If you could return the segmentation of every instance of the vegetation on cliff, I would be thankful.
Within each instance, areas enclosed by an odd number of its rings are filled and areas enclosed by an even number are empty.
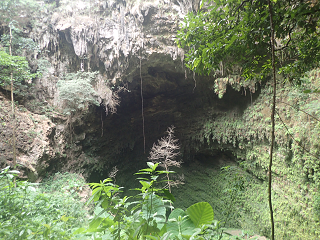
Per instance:
[[[262,122],[266,117],[263,112],[256,111],[250,112],[259,116],[257,131],[253,126],[244,130],[241,126],[244,120],[234,121],[228,117],[219,123],[216,118],[210,123],[206,123],[204,134],[210,144],[214,142],[229,144],[247,153],[243,164],[246,169],[265,181],[267,172],[271,228],[270,238],[275,239],[275,223],[273,213],[271,190],[277,191],[275,184],[271,182],[271,173],[276,173],[278,178],[290,179],[290,173],[297,177],[306,174],[303,184],[313,184],[312,195],[316,195],[319,189],[318,136],[317,131],[315,137],[310,136],[310,140],[297,139],[298,133],[286,125],[280,112],[291,107],[301,109],[287,99],[285,95],[276,96],[276,85],[280,77],[296,84],[304,83],[305,79],[301,78],[307,71],[319,66],[319,39],[318,35],[319,13],[319,2],[283,1],[272,1],[214,1],[203,10],[196,14],[190,13],[182,26],[182,30],[178,33],[180,46],[189,48],[186,57],[186,67],[200,74],[212,74],[216,79],[216,89],[221,95],[221,86],[230,80],[241,86],[240,81],[248,80],[254,83],[264,81],[271,77],[273,78],[273,100],[268,102],[272,107],[271,112],[268,108],[270,117],[268,122]],[[284,232],[276,233],[277,237],[284,238],[298,238],[302,237],[290,233],[286,222],[280,216],[276,224],[280,231],[284,228]],[[317,237],[318,233],[317,228],[318,223],[313,222],[315,228],[302,230],[301,232],[308,231],[307,236]],[[271,170],[274,147],[277,149],[276,156],[280,155],[283,159],[274,162],[276,169]],[[318,129],[319,119],[306,111],[302,113],[312,118],[311,122],[316,121],[314,129]],[[299,159],[300,164],[291,164],[295,157]],[[308,92],[318,92],[310,84]],[[253,118],[247,118],[245,124],[252,124]],[[274,211],[283,214],[278,205]],[[269,83],[262,91],[269,91]],[[284,143],[286,144],[286,150],[280,146]],[[279,121],[276,127],[275,122],[276,117]],[[264,148],[258,147],[261,141]],[[266,161],[269,155],[269,167]],[[286,168],[293,169],[285,173]],[[257,169],[259,169],[262,174],[257,174]],[[311,146],[306,143],[312,141]],[[277,104],[280,98],[281,105]],[[297,152],[296,143],[300,152]],[[270,144],[270,150],[266,147]],[[274,134],[278,135],[276,140]]]
[[[16,172],[4,167],[0,175],[0,236],[15,239],[145,239],[212,239],[229,238],[223,232],[225,226],[252,230],[266,236],[271,236],[266,188],[269,174],[273,173],[272,196],[276,239],[316,239],[320,237],[320,167],[319,163],[320,109],[319,95],[320,83],[319,62],[320,58],[319,31],[320,6],[318,1],[279,0],[261,1],[236,0],[204,2],[199,12],[187,16],[178,34],[180,46],[187,51],[185,58],[187,67],[195,73],[209,75],[209,81],[198,84],[199,76],[194,74],[195,94],[204,95],[197,103],[188,99],[176,108],[169,108],[178,101],[173,97],[161,106],[163,98],[176,93],[171,88],[178,89],[188,72],[166,72],[166,60],[178,57],[182,50],[170,45],[174,43],[178,10],[168,13],[172,5],[163,6],[141,2],[105,1],[93,6],[93,1],[63,1],[5,0],[0,2],[1,23],[0,36],[0,91],[15,93],[21,103],[27,99],[26,107],[31,101],[38,103],[32,109],[48,115],[55,123],[27,112],[17,116],[18,127],[17,144],[21,159],[31,159],[26,166],[36,172],[32,166],[38,163],[51,173],[64,167],[77,171],[95,173],[108,171],[107,167],[121,164],[128,169],[125,177],[116,182],[132,181],[131,174],[145,156],[133,156],[142,138],[134,129],[140,127],[138,115],[129,115],[133,102],[140,99],[127,97],[126,113],[114,118],[115,125],[105,129],[106,112],[115,112],[119,103],[118,92],[126,88],[122,81],[117,92],[113,84],[119,84],[121,76],[131,84],[133,93],[138,87],[139,58],[147,99],[145,112],[154,123],[149,128],[157,128],[158,134],[167,122],[161,122],[164,118],[179,122],[183,118],[190,118],[183,127],[191,130],[179,133],[191,143],[182,142],[181,149],[189,149],[192,156],[177,173],[184,175],[185,184],[179,188],[171,188],[179,178],[169,178],[169,167],[181,163],[171,161],[178,147],[174,148],[171,155],[150,156],[150,160],[162,161],[158,164],[150,163],[142,172],[151,178],[140,179],[141,186],[133,197],[121,195],[122,188],[108,179],[92,185],[94,192],[91,200],[97,204],[93,213],[82,204],[79,195],[85,183],[72,183],[73,175],[62,177],[63,189],[53,189],[61,176],[52,176],[52,181],[38,185],[21,181],[13,182]],[[0,133],[3,138],[0,142],[0,161],[8,165],[11,161],[12,121],[9,117],[8,103],[0,100]],[[246,106],[233,105],[221,110],[214,103],[219,98],[206,98],[213,90],[223,99],[229,85],[238,91],[251,96],[251,102]],[[272,68],[271,47],[275,47],[274,65],[277,72],[277,87],[275,117],[275,138],[274,150],[270,151],[272,120],[270,107],[274,90],[269,82]],[[168,137],[159,141],[152,149],[159,152],[172,138]],[[154,65],[141,65],[146,55],[155,60]],[[47,84],[47,88],[31,92],[36,83]],[[218,154],[237,159],[237,163],[224,158],[218,163]],[[273,169],[269,170],[269,154],[274,151]],[[270,24],[270,2],[273,6],[273,28]],[[204,212],[209,212],[207,220],[196,218]],[[190,108],[189,115],[177,108],[182,106]],[[275,34],[275,44],[270,43],[271,28]],[[27,115],[33,128],[25,129]],[[53,89],[54,94],[43,97],[47,89]],[[61,113],[50,109],[59,105]],[[157,166],[164,166],[166,171],[158,171]],[[157,175],[166,175],[163,183]],[[31,15],[38,8],[40,16]],[[15,89],[9,90],[10,82],[14,83]],[[47,72],[46,77],[39,79],[40,74]],[[32,150],[21,145],[33,145]],[[38,127],[43,120],[46,127]],[[168,58],[157,58],[167,53]],[[166,117],[153,120],[161,114]],[[127,115],[123,122],[119,116]],[[88,216],[92,217],[89,222],[84,219]],[[155,188],[159,178],[162,182]],[[44,111],[38,109],[45,104]],[[172,206],[179,207],[171,212]],[[130,159],[125,162],[123,155]],[[92,128],[92,123],[100,126]]]

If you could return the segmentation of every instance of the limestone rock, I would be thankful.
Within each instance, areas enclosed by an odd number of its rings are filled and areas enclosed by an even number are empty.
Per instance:
[[[16,144],[17,154],[16,158],[19,169],[24,171],[20,177],[27,177],[31,180],[36,180],[40,172],[44,171],[49,165],[49,159],[51,160],[55,158],[57,152],[63,150],[58,147],[59,145],[63,147],[63,136],[60,136],[55,139],[50,139],[53,133],[56,129],[56,125],[48,118],[43,115],[34,114],[21,106],[16,107]],[[10,165],[12,166],[13,162],[13,149],[12,145],[13,129],[13,121],[11,115],[11,102],[0,92],[0,162],[1,166]],[[52,144],[56,142],[58,144]]]

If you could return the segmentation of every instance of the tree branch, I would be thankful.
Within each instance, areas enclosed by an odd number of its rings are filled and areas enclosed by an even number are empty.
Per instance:
[[[292,39],[291,36],[291,34],[294,28],[294,25],[289,31],[289,41],[285,44],[286,45],[278,49],[273,50],[275,51],[280,51],[288,47],[288,46]]]
[[[236,8],[235,13],[238,12],[241,7],[246,3],[250,1],[251,0],[245,0]]]
[[[320,122],[320,119],[319,119],[312,115],[308,113],[303,110],[300,109],[296,109],[298,108],[288,103],[280,101],[280,103],[283,103],[292,107],[293,108],[294,108],[298,111],[300,111],[315,119],[316,121]]]

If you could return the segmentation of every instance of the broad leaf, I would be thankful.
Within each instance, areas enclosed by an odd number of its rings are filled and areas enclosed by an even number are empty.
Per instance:
[[[168,219],[169,219],[167,225],[167,231],[171,233],[172,236],[180,238],[185,237],[190,238],[194,233],[196,228],[194,224],[191,220],[183,210],[178,208],[173,211],[170,215]]]
[[[187,209],[186,212],[196,227],[199,227],[204,224],[209,224],[213,221],[214,217],[213,209],[212,208],[210,204],[206,202],[201,202],[194,204]]]
[[[167,198],[173,202],[175,202],[175,198],[174,197],[170,192],[170,191],[166,189],[162,189],[162,190]]]
[[[89,224],[89,230],[92,229],[97,229],[102,221],[103,221],[103,218],[99,217],[97,218],[92,220]]]

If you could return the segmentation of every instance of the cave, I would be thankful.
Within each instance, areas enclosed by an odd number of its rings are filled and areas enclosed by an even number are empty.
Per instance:
[[[235,159],[230,152],[231,146],[224,146],[214,142],[209,145],[195,141],[192,136],[202,128],[203,122],[209,118],[213,119],[229,112],[233,114],[241,115],[248,105],[259,95],[258,91],[251,96],[245,93],[244,89],[237,91],[230,86],[227,87],[225,95],[220,99],[210,87],[212,80],[208,77],[193,77],[192,73],[179,66],[178,70],[174,71],[168,67],[174,65],[174,61],[166,61],[166,66],[155,66],[153,62],[147,61],[142,66],[142,73],[143,113],[142,106],[140,78],[139,71],[132,77],[134,81],[125,83],[126,89],[119,94],[121,102],[114,114],[106,113],[104,106],[91,106],[89,113],[74,121],[73,128],[74,139],[82,138],[76,141],[76,149],[81,149],[76,157],[86,162],[82,168],[89,181],[95,182],[107,177],[113,167],[117,166],[120,182],[125,185],[127,181],[127,175],[131,176],[145,165],[148,160],[149,152],[153,144],[164,135],[168,127],[174,126],[175,136],[179,141],[180,153],[179,159],[187,165],[195,159],[213,166],[218,163],[213,159],[218,158],[222,166],[221,158],[233,162]],[[211,158],[212,163],[207,160],[201,160],[201,158]],[[90,163],[89,159],[99,159]],[[144,118],[144,126],[143,125],[142,113]],[[144,128],[145,140],[143,134]],[[76,137],[85,135],[85,137]]]
[[[5,0],[15,11],[0,10],[18,24],[13,35],[13,56],[9,53],[9,23],[0,18],[0,53],[10,59],[18,55],[27,67],[23,73],[13,64],[0,60],[0,168],[16,166],[20,172],[16,179],[43,183],[61,173],[75,175],[83,180],[83,184],[98,182],[112,176],[113,182],[123,188],[122,196],[133,196],[132,189],[140,186],[135,173],[146,167],[152,148],[157,141],[167,135],[167,128],[172,127],[179,146],[179,154],[175,159],[182,162],[181,168],[173,168],[172,179],[181,182],[171,190],[177,202],[172,203],[175,208],[187,209],[197,203],[205,202],[212,206],[215,220],[226,223],[226,227],[248,229],[266,236],[270,236],[267,184],[272,174],[272,192],[279,239],[312,238],[318,235],[320,214],[319,175],[319,125],[318,120],[320,101],[317,95],[320,89],[319,70],[305,64],[301,69],[309,69],[301,79],[294,80],[296,72],[284,73],[295,68],[290,55],[295,53],[289,45],[306,38],[292,28],[292,38],[277,39],[279,60],[290,56],[290,61],[281,60],[276,91],[272,87],[269,71],[269,41],[263,28],[256,29],[262,34],[252,37],[251,29],[247,39],[230,35],[230,44],[220,44],[223,54],[210,54],[214,48],[215,34],[220,34],[220,29],[207,35],[212,37],[207,45],[201,45],[201,39],[195,44],[184,46],[181,31],[189,14],[209,10],[205,2],[192,0],[127,1],[123,0],[97,1],[79,0],[75,1],[33,0],[22,0],[16,5],[10,5],[10,0]],[[271,95],[277,91],[276,100],[277,112],[274,150],[270,151],[272,122],[271,106],[275,106]],[[16,70],[14,96],[16,111],[12,111],[10,79]],[[278,7],[273,10],[287,12],[286,1],[270,1]],[[308,0],[305,4],[296,4],[295,10],[319,5]],[[302,42],[297,48],[317,43],[315,35],[313,41]],[[244,1],[234,9],[240,10],[252,1]],[[274,153],[273,168],[269,171],[270,153]],[[74,187],[66,178],[64,191]],[[217,10],[230,11],[229,3],[217,2],[228,5]],[[193,50],[195,55],[201,52],[203,63],[193,56]],[[226,49],[232,49],[232,56],[224,56]],[[268,6],[255,1],[259,10]],[[257,14],[256,11],[240,11],[244,14]],[[212,24],[208,29],[214,26],[214,22],[205,20],[203,24]],[[251,48],[259,49],[257,56]],[[290,62],[284,72],[282,66]],[[285,24],[295,19],[286,18]],[[265,15],[263,24],[269,24]],[[206,62],[212,67],[205,70]],[[26,77],[29,70],[33,77]],[[241,44],[248,40],[253,44]],[[237,41],[242,43],[233,48]],[[293,86],[296,81],[300,86]],[[7,71],[9,65],[12,72]]]

